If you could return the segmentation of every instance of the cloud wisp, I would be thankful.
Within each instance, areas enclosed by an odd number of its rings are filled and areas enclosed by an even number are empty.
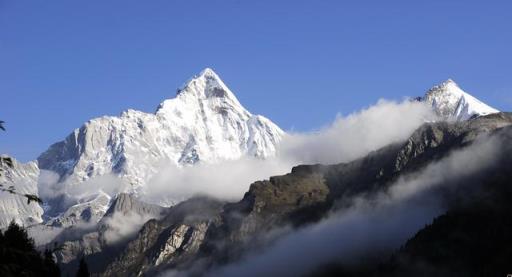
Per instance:
[[[107,244],[112,245],[118,243],[124,239],[132,236],[148,221],[155,218],[159,218],[157,216],[150,214],[141,214],[134,212],[130,212],[128,213],[116,213],[111,217],[105,218],[103,223],[106,227],[103,236]]]
[[[313,133],[295,133],[285,137],[279,149],[279,156],[296,162],[309,164],[313,163],[330,164],[350,161],[363,156],[370,152],[393,143],[405,140],[423,123],[435,120],[436,116],[424,102],[413,102],[408,100],[401,102],[379,100],[376,104],[360,111],[344,117],[340,116],[329,126]]]

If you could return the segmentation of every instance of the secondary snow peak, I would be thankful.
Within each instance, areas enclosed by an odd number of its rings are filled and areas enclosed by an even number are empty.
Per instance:
[[[431,105],[436,113],[443,118],[451,120],[466,120],[475,117],[499,112],[499,111],[489,106],[461,89],[455,81],[451,79],[447,79],[447,80],[429,89],[422,100]]]

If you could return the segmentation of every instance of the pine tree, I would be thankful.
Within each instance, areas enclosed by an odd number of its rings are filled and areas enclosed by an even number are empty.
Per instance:
[[[79,268],[76,275],[78,277],[89,277],[90,275],[87,264],[85,261],[86,260],[82,257],[80,261]]]
[[[25,229],[20,226],[13,221],[12,220],[7,229],[4,233],[4,239],[7,244],[16,249],[20,251],[30,251],[34,249],[34,241],[28,235]]]
[[[46,270],[45,269],[46,273],[45,276],[56,276],[56,277],[60,276],[60,270],[53,258],[53,251],[49,249],[46,249],[43,255],[43,264]]]
[[[25,229],[17,224],[13,221],[3,233],[0,230],[0,276],[52,276],[60,277],[60,271],[52,256],[52,251],[48,250],[42,255],[35,249],[34,242],[28,235]]]

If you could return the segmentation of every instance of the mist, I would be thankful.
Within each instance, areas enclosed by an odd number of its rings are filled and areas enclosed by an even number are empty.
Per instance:
[[[429,106],[422,102],[414,102],[407,100],[400,102],[389,101],[381,99],[374,105],[344,117],[339,115],[334,122],[316,132],[308,133],[293,133],[285,137],[279,148],[278,155],[283,158],[293,160],[296,164],[303,163],[310,164],[314,163],[329,164],[347,162],[366,155],[370,152],[396,142],[402,141],[408,138],[418,127],[426,122],[433,121],[437,119]]]
[[[331,125],[311,133],[293,133],[285,136],[279,146],[276,156],[264,160],[253,158],[243,158],[238,160],[221,162],[216,164],[198,164],[192,167],[178,168],[170,164],[163,166],[149,182],[143,194],[143,199],[152,203],[169,203],[171,199],[185,200],[195,195],[202,194],[229,201],[239,200],[249,188],[250,184],[258,180],[267,179],[271,176],[280,175],[290,172],[292,167],[301,164],[321,163],[326,164],[347,162],[363,156],[388,144],[406,140],[420,125],[436,118],[430,108],[423,103],[406,100],[402,102],[396,102],[380,100],[375,105],[344,117],[338,116]]]
[[[278,147],[276,156],[265,159],[246,157],[237,160],[225,161],[214,164],[200,162],[193,166],[178,167],[173,163],[162,163],[156,173],[147,181],[145,186],[136,192],[142,201],[163,206],[171,206],[197,195],[204,195],[227,201],[239,201],[253,182],[289,172],[293,166],[300,164],[323,163],[323,164],[347,162],[392,143],[406,140],[421,124],[436,119],[430,108],[423,103],[406,100],[399,102],[379,100],[376,104],[360,111],[346,116],[339,116],[329,125],[317,131],[308,133],[293,133],[285,135]],[[79,184],[69,184],[65,181],[58,183],[59,177],[56,173],[43,170],[40,175],[39,184],[40,196],[46,200],[55,198],[60,200],[49,204],[58,203],[57,211],[88,199],[102,191],[113,197],[120,192],[134,192],[130,186],[117,176],[111,174],[95,177]],[[134,223],[148,221],[141,215],[123,218],[116,218],[111,221],[113,226],[120,226],[109,231],[107,240],[115,242],[135,232],[140,226]],[[130,228],[126,226],[134,224]]]
[[[108,244],[112,245],[117,243],[121,241],[126,238],[133,236],[145,223],[151,219],[157,218],[156,216],[149,214],[141,214],[134,212],[127,213],[114,213],[114,215],[106,218],[103,222],[107,227],[104,233],[103,232],[103,237]]]
[[[278,147],[276,156],[265,159],[246,157],[236,160],[219,162],[215,164],[203,163],[179,168],[173,163],[163,163],[138,194],[144,201],[165,206],[170,206],[196,195],[208,195],[222,200],[235,201],[241,198],[253,182],[289,172],[293,166],[300,164],[320,163],[325,164],[347,162],[363,156],[388,144],[405,140],[422,124],[436,119],[430,108],[423,103],[406,100],[399,102],[379,100],[376,104],[360,111],[344,116],[338,116],[330,125],[311,133],[293,133],[285,135]],[[40,195],[45,199],[49,199],[64,195],[68,206],[92,195],[97,194],[100,190],[112,196],[121,192],[130,192],[131,187],[120,178],[112,174],[95,177],[79,184],[67,184],[66,181],[58,183],[58,174],[42,170],[39,182]]]
[[[76,184],[71,184],[66,181],[58,182],[59,178],[58,174],[54,172],[46,170],[41,170],[40,173],[38,182],[39,196],[44,199],[52,199],[61,196],[65,196],[64,199],[66,205],[73,205],[77,203],[77,201],[82,201],[96,195],[100,192],[103,192],[111,196],[113,196],[129,189],[129,185],[124,182],[121,178],[113,174],[107,174],[89,179],[83,182]]]
[[[478,140],[472,145],[462,150],[452,152],[448,157],[431,164],[421,171],[402,177],[386,190],[373,196],[355,197],[348,209],[334,212],[326,219],[317,224],[292,232],[272,243],[271,247],[262,252],[250,253],[238,263],[215,269],[207,275],[213,276],[298,276],[310,272],[327,263],[337,262],[346,265],[353,265],[373,257],[380,257],[384,254],[389,254],[437,216],[441,215],[449,204],[440,192],[453,189],[451,186],[460,185],[457,181],[471,176],[491,166],[497,161],[501,142],[498,138],[486,138]],[[169,276],[181,275],[179,272],[168,272]]]

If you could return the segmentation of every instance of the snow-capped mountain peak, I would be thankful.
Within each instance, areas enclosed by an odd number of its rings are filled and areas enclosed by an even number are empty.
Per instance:
[[[195,76],[188,81],[178,90],[177,94],[184,94],[191,91],[195,91],[192,88],[195,86],[199,86],[203,88],[198,91],[208,92],[208,95],[201,95],[204,97],[223,97],[232,98],[236,99],[235,95],[232,93],[219,76],[212,68],[206,68],[200,72],[200,74]],[[225,93],[214,93],[214,89],[218,89],[223,91]],[[198,90],[195,90],[196,93]]]
[[[56,172],[59,176],[59,181],[67,183],[70,188],[92,178],[105,175],[116,175],[123,181],[123,186],[108,192],[110,196],[122,192],[143,192],[145,185],[164,164],[180,167],[195,164],[199,162],[214,163],[225,160],[234,160],[246,156],[263,158],[275,155],[277,145],[284,133],[281,129],[269,120],[261,116],[252,114],[243,107],[232,92],[212,69],[207,68],[187,82],[178,92],[174,98],[165,100],[161,103],[155,113],[147,113],[128,109],[119,116],[106,116],[90,120],[80,128],[73,131],[64,141],[54,144],[38,158],[39,168]]]
[[[195,76],[186,83],[179,89],[175,98],[164,100],[159,106],[156,113],[158,115],[166,116],[170,114],[175,117],[176,110],[184,106],[196,105],[197,106],[209,107],[215,110],[222,112],[223,110],[230,109],[245,115],[250,116],[250,114],[240,103],[234,94],[225,84],[217,74],[210,68],[205,68],[200,74]]]
[[[422,99],[424,101],[429,104],[440,117],[450,120],[466,120],[474,117],[486,115],[499,112],[498,110],[489,106],[461,89],[453,79],[449,79],[431,88]]]

